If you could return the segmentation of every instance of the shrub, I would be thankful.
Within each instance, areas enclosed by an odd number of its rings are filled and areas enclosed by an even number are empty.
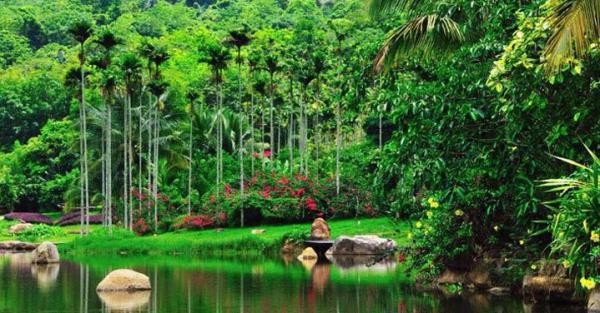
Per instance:
[[[133,225],[133,230],[137,235],[142,236],[151,232],[151,228],[150,227],[143,218],[139,218]]]
[[[4,215],[5,219],[10,220],[21,220],[28,223],[41,224],[46,224],[48,225],[53,224],[51,219],[48,217],[40,213],[28,212],[14,212]]]
[[[18,239],[24,241],[37,241],[41,239],[46,239],[53,236],[57,236],[62,234],[65,232],[61,228],[47,225],[43,224],[39,224],[25,229],[17,234]]]
[[[449,204],[438,201],[436,196],[430,196],[421,204],[424,210],[423,216],[414,223],[412,231],[408,234],[409,239],[413,239],[412,252],[413,257],[418,266],[422,267],[424,275],[432,274],[436,274],[442,265],[457,268],[468,267],[472,259],[471,257],[473,252],[471,249],[472,225],[470,218],[462,209],[454,208]]]
[[[214,219],[207,215],[204,214],[200,215],[191,215],[183,217],[180,221],[175,224],[175,229],[203,229],[211,227],[215,225],[216,223]]]

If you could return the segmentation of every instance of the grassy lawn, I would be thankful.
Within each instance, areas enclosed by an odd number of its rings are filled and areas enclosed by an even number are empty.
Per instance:
[[[75,240],[61,246],[61,250],[67,253],[82,255],[138,254],[147,255],[175,254],[198,255],[239,255],[256,256],[277,253],[283,241],[286,236],[296,236],[310,231],[310,223],[303,224],[281,225],[263,225],[258,227],[215,229],[196,231],[185,230],[150,236],[139,237],[116,230],[114,236],[109,236],[103,231],[96,232],[87,237]],[[372,218],[374,219],[344,220],[335,220],[330,222],[333,237],[345,235],[372,234],[395,239],[401,247],[407,244],[408,222],[393,224],[388,218]],[[252,229],[265,229],[263,234],[252,234]]]
[[[102,229],[100,225],[91,225],[92,233],[84,238],[79,237],[79,225],[73,225],[61,227],[52,226],[53,234],[29,241],[39,242],[47,240],[58,243],[62,251],[68,254],[83,255],[149,255],[181,254],[192,255],[240,255],[256,256],[274,253],[278,252],[285,237],[298,237],[310,231],[310,223],[285,225],[265,225],[253,227],[198,230],[200,231],[184,230],[140,237],[122,229],[115,228],[113,235],[108,235],[106,230]],[[408,221],[395,224],[388,218],[333,220],[329,222],[332,230],[332,238],[344,235],[372,234],[396,240],[401,247],[407,245]],[[15,221],[0,220],[0,240],[24,240],[16,236],[8,233],[8,229]],[[253,229],[264,229],[264,233],[258,234],[252,234]]]
[[[50,226],[54,230],[54,234],[35,239],[36,240],[29,240],[35,242],[50,241],[60,243],[70,242],[74,240],[79,237],[80,225],[70,225],[68,226],[59,227],[57,226]],[[18,223],[17,221],[12,221],[6,220],[2,217],[0,217],[0,241],[17,240],[29,241],[9,233],[8,231],[11,226]],[[90,225],[91,230],[94,231],[100,228],[100,225]]]

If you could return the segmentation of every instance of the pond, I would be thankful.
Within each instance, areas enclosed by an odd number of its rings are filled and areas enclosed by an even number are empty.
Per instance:
[[[86,258],[75,261],[63,261],[59,264],[48,266],[31,266],[29,253],[14,254],[0,254],[0,313],[45,312],[162,312],[166,313],[189,312],[257,313],[261,312],[314,313],[362,312],[367,313],[427,313],[432,312],[459,313],[528,313],[537,312],[560,313],[584,312],[581,308],[539,304],[535,306],[524,304],[521,299],[510,296],[498,297],[485,294],[464,293],[457,295],[418,291],[407,280],[403,270],[392,261],[356,266],[352,260],[335,264],[303,264],[293,259],[281,260],[264,259],[251,261],[209,260],[179,256],[158,257],[152,256],[138,257]],[[94,289],[107,273],[116,268],[130,268],[149,275],[154,288],[149,292],[98,295]]]

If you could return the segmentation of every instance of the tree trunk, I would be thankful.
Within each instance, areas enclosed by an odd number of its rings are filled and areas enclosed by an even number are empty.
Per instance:
[[[189,149],[188,156],[189,160],[188,183],[188,203],[187,214],[191,216],[191,194],[192,182],[193,160],[192,156],[193,150],[193,104],[190,104],[190,118],[189,141]]]

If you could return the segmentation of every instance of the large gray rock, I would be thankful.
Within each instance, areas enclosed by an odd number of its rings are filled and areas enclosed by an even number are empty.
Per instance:
[[[363,235],[354,237],[342,236],[336,239],[330,251],[331,255],[378,255],[393,252],[396,248],[396,242],[392,240],[372,235]]]
[[[135,271],[127,269],[120,269],[111,272],[100,282],[96,289],[98,291],[130,291],[151,290],[151,286],[149,277],[145,275]]]
[[[32,264],[40,264],[59,263],[60,259],[59,253],[57,247],[52,243],[47,241],[40,244],[32,253]]]
[[[587,304],[588,309],[588,313],[600,313],[600,288],[595,288],[591,293],[589,296],[588,301],[588,306]]]

